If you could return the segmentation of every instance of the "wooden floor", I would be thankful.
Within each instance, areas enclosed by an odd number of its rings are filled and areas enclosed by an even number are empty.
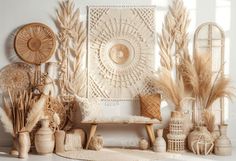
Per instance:
[[[234,147],[232,156],[225,156],[227,157],[213,155],[203,156],[199,156],[192,154],[194,153],[187,152],[183,154],[181,154],[167,153],[168,157],[168,159],[163,159],[159,161],[236,161],[236,147],[235,149]],[[45,155],[43,156],[35,154],[30,154],[28,159],[25,160],[32,161],[74,161],[74,160],[63,158],[58,156],[54,154]],[[20,161],[23,159],[14,158],[11,156],[7,154],[8,148],[0,148],[0,161]]]

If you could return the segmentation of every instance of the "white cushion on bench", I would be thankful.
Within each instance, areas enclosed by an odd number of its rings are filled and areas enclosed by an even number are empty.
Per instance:
[[[139,116],[135,116],[131,115],[129,116],[120,116],[104,117],[92,117],[88,118],[88,116],[84,121],[83,119],[82,123],[137,123],[135,124],[141,123],[145,124],[146,123],[160,123],[160,121],[156,119],[152,119],[147,117]]]

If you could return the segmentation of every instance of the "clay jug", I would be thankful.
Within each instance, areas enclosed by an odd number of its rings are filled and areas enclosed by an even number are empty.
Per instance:
[[[28,153],[30,149],[30,139],[29,132],[19,132],[18,137],[18,150],[19,154],[18,157],[21,158],[28,158]]]
[[[227,136],[227,127],[228,125],[226,124],[222,124],[224,125],[219,125],[220,133],[220,137],[216,139],[215,144],[215,146],[214,151],[216,155],[223,155],[223,156],[227,155],[231,155],[232,153],[232,145],[230,140]]]
[[[35,137],[35,143],[36,151],[40,154],[45,154],[52,153],[54,149],[55,144],[55,140],[53,131],[49,128],[49,120],[47,119],[42,119],[41,122],[41,128],[36,132]]]
[[[166,142],[163,137],[163,129],[158,129],[157,132],[157,137],[154,143],[153,147],[153,151],[158,152],[166,152]]]

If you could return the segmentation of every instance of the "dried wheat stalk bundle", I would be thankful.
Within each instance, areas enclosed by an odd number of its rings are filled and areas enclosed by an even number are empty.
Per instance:
[[[39,103],[33,95],[32,92],[23,91],[13,92],[8,90],[9,98],[3,97],[3,104],[4,108],[2,109],[0,114],[1,116],[1,120],[3,124],[5,131],[8,132],[14,137],[21,131],[26,131],[31,132],[33,128],[39,120],[43,110],[44,104],[41,104],[40,108],[37,103]]]
[[[183,4],[183,0],[174,0],[171,6],[169,6],[169,10],[166,15],[162,29],[162,33],[159,37],[158,42],[160,48],[160,52],[161,60],[160,59],[161,66],[166,68],[170,71],[172,69],[174,64],[173,60],[173,56],[176,60],[176,56],[181,55],[185,57],[187,59],[191,59],[189,58],[188,45],[188,41],[189,43],[187,29],[190,22],[189,17],[189,15],[186,9]]]
[[[59,76],[60,81],[61,95],[72,95],[76,94],[81,96],[85,96],[86,92],[86,70],[83,63],[84,62],[85,50],[86,30],[85,25],[80,20],[80,13],[79,9],[75,9],[73,0],[67,0],[60,3],[60,7],[57,11],[57,25],[59,28],[58,40],[59,44],[58,53],[58,59],[60,66]]]

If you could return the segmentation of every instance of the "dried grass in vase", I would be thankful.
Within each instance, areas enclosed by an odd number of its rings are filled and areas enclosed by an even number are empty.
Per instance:
[[[46,103],[46,96],[41,96],[41,97],[37,102],[36,100],[31,92],[24,91],[18,92],[12,92],[8,91],[9,97],[9,99],[3,98],[3,103],[4,107],[1,111],[0,116],[1,114],[1,120],[3,124],[5,131],[10,133],[13,137],[16,137],[18,133],[24,131],[31,132],[33,128],[39,120],[43,113],[44,104]]]
[[[179,72],[180,72],[185,83],[191,87],[193,94],[196,99],[196,101],[199,101],[201,106],[205,109],[209,109],[214,102],[218,99],[222,97],[227,97],[231,99],[234,95],[233,92],[233,88],[230,83],[230,79],[224,75],[221,74],[223,69],[222,68],[216,73],[212,72],[211,63],[211,55],[208,53],[205,54],[197,53],[194,56],[192,61],[188,61],[184,59],[182,59],[181,63],[178,67]]]
[[[210,53],[204,53],[206,54],[199,53],[195,53],[193,57],[193,60],[188,60],[182,57],[180,62],[181,62],[178,66],[178,70],[183,79],[183,81],[185,85],[191,88],[193,96],[195,97],[196,103],[197,108],[201,109],[202,113],[205,110],[209,109],[216,100],[223,97],[227,97],[231,99],[234,95],[233,92],[233,88],[230,83],[230,79],[225,76],[227,75],[222,75],[222,72],[223,68],[219,69],[220,70],[216,73],[212,72],[211,63],[211,57]],[[201,117],[203,116],[199,116],[197,117]]]
[[[167,101],[173,103],[176,111],[181,111],[182,104],[182,100],[183,102],[185,97],[184,94],[184,86],[183,82],[181,78],[179,80],[178,78],[175,80],[173,79],[170,71],[165,68],[160,68],[158,72],[153,75],[150,76],[152,80],[152,85],[161,91],[161,92]]]
[[[215,117],[213,113],[211,111],[205,110],[204,113],[204,122],[209,132],[213,132],[215,127]]]

